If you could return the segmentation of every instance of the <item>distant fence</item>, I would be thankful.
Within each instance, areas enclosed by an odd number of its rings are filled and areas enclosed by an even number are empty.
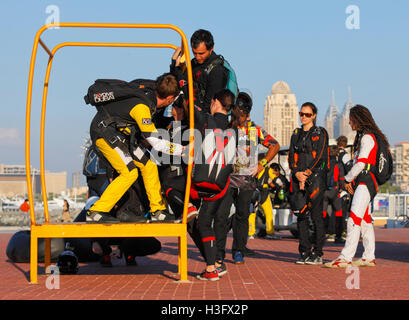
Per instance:
[[[29,213],[26,213],[19,210],[5,210],[0,213],[0,226],[18,226],[22,227],[25,226],[30,227],[30,218]],[[49,212],[50,214],[50,222],[61,222],[62,210],[54,210]],[[36,216],[36,223],[44,223],[44,210],[35,210]],[[75,210],[70,210],[70,214],[72,221],[81,210],[80,208]]]
[[[403,219],[401,220],[408,218],[409,214],[409,193],[404,193],[402,194],[391,194],[389,195],[389,199],[388,218],[391,219]]]

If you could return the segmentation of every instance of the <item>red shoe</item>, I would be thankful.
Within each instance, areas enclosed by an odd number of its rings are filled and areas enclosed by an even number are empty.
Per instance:
[[[207,272],[206,270],[201,273],[202,274],[197,275],[197,279],[202,280],[216,281],[220,279],[219,274],[217,269],[211,272]]]

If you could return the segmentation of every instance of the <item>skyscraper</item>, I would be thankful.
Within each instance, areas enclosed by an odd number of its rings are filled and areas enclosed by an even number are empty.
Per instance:
[[[324,121],[324,125],[329,135],[329,139],[335,139],[342,135],[348,137],[348,143],[352,144],[355,137],[355,133],[352,130],[349,124],[349,111],[354,105],[351,100],[351,91],[348,86],[348,96],[347,101],[344,106],[340,113],[335,103],[334,91],[332,91],[332,98],[331,103],[327,111]]]
[[[291,137],[293,130],[299,126],[298,109],[295,95],[291,93],[289,85],[283,81],[278,81],[273,85],[271,94],[267,96],[264,108],[264,119],[263,128],[279,142],[281,146],[289,146]]]
[[[335,139],[338,137],[339,129],[339,124],[336,120],[339,114],[338,108],[337,107],[335,103],[334,90],[332,90],[332,98],[331,103],[327,111],[324,122],[324,125],[328,133],[330,139]]]
[[[352,130],[349,124],[349,112],[350,110],[354,105],[351,100],[351,91],[349,86],[348,88],[348,95],[347,102],[346,102],[342,111],[339,115],[336,121],[338,123],[339,127],[339,135],[342,135],[347,137],[349,142],[353,142],[355,135],[355,134]]]

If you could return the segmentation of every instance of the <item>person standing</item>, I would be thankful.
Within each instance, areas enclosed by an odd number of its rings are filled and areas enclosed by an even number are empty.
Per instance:
[[[281,238],[275,234],[274,229],[274,220],[273,207],[270,195],[270,183],[277,178],[272,169],[268,166],[263,169],[257,176],[258,184],[258,188],[260,192],[260,206],[264,214],[265,220],[265,230],[266,234],[264,238],[270,240],[278,240]],[[249,224],[253,222],[250,214],[249,220]]]
[[[71,222],[70,212],[68,200],[64,199],[63,208],[63,210],[61,218],[61,222],[65,223],[70,222]]]
[[[194,57],[191,62],[193,79],[194,95],[194,104],[200,109],[209,114],[210,110],[211,101],[215,94],[226,88],[229,77],[229,71],[224,67],[225,60],[222,56],[215,53],[214,48],[214,39],[212,34],[208,30],[200,29],[193,33],[190,42]],[[175,51],[170,68],[170,72],[176,76],[183,91],[185,97],[188,97],[187,90],[187,76],[182,62],[184,58],[183,48],[179,47]],[[238,92],[231,92],[236,96]]]
[[[346,175],[352,167],[353,161],[350,156],[346,149],[347,148],[348,140],[346,136],[341,135],[336,139],[338,148],[338,164],[343,166],[344,175]],[[345,241],[346,237],[346,232],[347,226],[346,222],[348,217],[351,203],[351,195],[342,188],[341,187],[340,194],[341,202],[342,206],[343,224],[343,230],[342,234],[341,241]]]
[[[23,213],[24,214],[23,221],[23,225],[27,225],[26,224],[29,219],[30,213],[29,215],[30,208],[29,204],[28,199],[25,199],[23,203],[21,204],[19,208]]]
[[[257,186],[257,177],[266,167],[279,151],[280,147],[279,143],[263,129],[250,120],[250,113],[253,104],[251,96],[245,92],[239,92],[236,102],[236,106],[233,111],[235,120],[232,124],[232,128],[237,130],[238,144],[236,162],[233,167],[233,173],[231,174],[232,188],[232,198],[236,211],[232,218],[233,239],[232,250],[233,259],[235,264],[244,264],[244,257],[249,250],[246,246],[248,238],[250,207],[253,194]],[[260,144],[269,149],[264,158],[257,162],[258,158],[257,153],[257,147]]]
[[[229,188],[230,184],[230,174],[232,170],[232,163],[228,159],[233,158],[236,145],[235,139],[230,139],[225,135],[225,131],[229,127],[228,114],[233,106],[235,98],[232,92],[228,89],[224,89],[214,95],[210,108],[210,114],[195,109],[195,126],[204,136],[202,152],[195,153],[195,161],[192,173],[191,198],[196,200],[201,199],[201,203],[197,220],[197,230],[192,230],[196,235],[192,236],[196,244],[198,235],[201,241],[197,246],[204,256],[206,264],[205,270],[196,277],[200,280],[218,281],[219,277],[227,272],[225,264],[216,258],[224,254],[226,237],[224,237],[231,205]],[[212,146],[211,140],[216,143]]]
[[[291,171],[290,192],[290,199],[291,208],[297,216],[297,223],[299,234],[299,247],[300,259],[295,262],[298,264],[322,264],[323,248],[325,241],[325,229],[323,217],[323,195],[326,188],[326,178],[328,167],[328,134],[324,128],[316,126],[317,109],[315,105],[309,101],[303,104],[299,113],[301,119],[302,127],[295,129],[290,141],[289,158],[289,166]],[[310,217],[314,227],[314,238],[313,244],[310,238]]]
[[[331,268],[345,268],[352,264],[359,266],[375,266],[375,237],[371,214],[371,202],[374,198],[377,192],[378,182],[371,168],[379,168],[379,172],[382,171],[377,162],[377,154],[381,144],[389,151],[389,144],[386,137],[376,124],[368,108],[361,105],[357,105],[350,109],[349,119],[352,130],[357,132],[355,137],[354,146],[354,155],[353,166],[345,177],[345,188],[349,193],[353,195],[349,217],[347,223],[347,235],[345,245],[338,258],[324,265]],[[364,251],[361,259],[351,262],[355,255],[361,234],[363,241]]]
[[[327,188],[324,193],[323,215],[325,222],[327,237],[328,242],[335,242],[339,243],[342,242],[343,222],[342,201],[340,197],[340,189],[343,185],[344,179],[343,165],[338,162],[337,152],[338,150],[337,146],[331,146],[329,149],[329,170],[327,178]],[[331,213],[329,216],[328,207],[331,206]]]

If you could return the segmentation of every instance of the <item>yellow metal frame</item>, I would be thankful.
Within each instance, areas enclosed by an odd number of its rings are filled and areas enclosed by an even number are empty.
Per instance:
[[[43,42],[40,37],[45,30],[55,27],[96,28],[139,28],[170,29],[178,32],[181,37],[186,59],[188,79],[188,88],[189,96],[193,96],[192,73],[189,49],[187,39],[183,31],[174,25],[164,24],[123,24],[101,23],[59,23],[45,25],[37,32],[34,42],[29,73],[26,108],[25,157],[28,196],[30,208],[31,228],[30,263],[30,283],[37,283],[38,265],[38,238],[45,238],[45,269],[50,265],[51,249],[51,238],[73,238],[77,237],[84,238],[107,237],[178,237],[178,270],[181,282],[187,282],[187,229],[186,225],[188,204],[190,192],[193,152],[193,142],[194,134],[193,99],[189,99],[189,118],[190,122],[189,149],[187,180],[182,222],[177,224],[173,223],[144,224],[132,223],[106,224],[66,223],[50,223],[49,216],[45,178],[44,146],[45,116],[48,87],[52,63],[57,50],[67,46],[106,47],[141,47],[170,48],[174,49],[178,46],[170,44],[144,43],[103,43],[81,42],[68,42],[60,43],[51,50]],[[49,57],[44,84],[42,103],[40,141],[40,158],[41,188],[43,197],[45,222],[41,224],[36,224],[30,165],[30,135],[31,107],[33,80],[38,44],[48,53]]]

